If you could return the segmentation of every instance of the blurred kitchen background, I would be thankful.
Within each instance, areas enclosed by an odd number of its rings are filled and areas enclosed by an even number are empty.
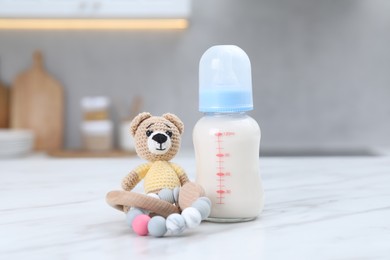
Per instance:
[[[64,93],[64,149],[78,149],[81,145],[80,123],[84,120],[80,100],[87,96],[107,96],[111,101],[109,116],[114,121],[115,145],[118,145],[118,131],[121,120],[129,115],[135,98],[139,97],[143,100],[138,109],[158,115],[168,112],[176,113],[184,122],[186,129],[183,139],[183,149],[192,149],[192,128],[201,115],[198,111],[198,64],[201,56],[210,46],[222,44],[234,44],[246,51],[251,60],[255,110],[249,114],[258,121],[262,130],[262,152],[266,155],[314,155],[329,154],[337,155],[370,154],[390,146],[390,0],[339,0],[335,1],[291,0],[242,0],[193,0],[188,28],[165,30],[20,30],[0,29],[0,80],[9,88],[18,74],[31,66],[33,52],[41,49],[46,69],[62,86]]]

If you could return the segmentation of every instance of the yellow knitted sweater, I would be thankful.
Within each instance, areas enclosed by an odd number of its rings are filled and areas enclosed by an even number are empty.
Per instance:
[[[144,179],[144,188],[146,193],[150,193],[158,191],[163,188],[167,188],[172,189],[176,187],[181,185],[180,180],[180,176],[185,174],[183,169],[179,166],[173,163],[166,161],[155,161],[147,163],[141,165],[136,168],[135,171],[138,175],[139,179]]]

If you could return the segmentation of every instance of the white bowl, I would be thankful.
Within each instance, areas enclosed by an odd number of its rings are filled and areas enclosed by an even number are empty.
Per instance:
[[[33,131],[29,130],[4,129],[3,129],[0,129],[0,157],[9,157],[23,155],[28,153],[32,151],[34,143],[34,135]]]

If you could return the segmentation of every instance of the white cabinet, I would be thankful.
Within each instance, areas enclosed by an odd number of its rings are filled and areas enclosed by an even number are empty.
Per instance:
[[[190,14],[191,4],[191,0],[0,0],[0,18],[187,18]]]

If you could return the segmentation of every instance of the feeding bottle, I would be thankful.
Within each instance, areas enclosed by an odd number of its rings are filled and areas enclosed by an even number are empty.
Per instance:
[[[212,202],[212,211],[208,220],[218,222],[236,222],[252,220],[258,216],[263,207],[263,193],[259,170],[259,156],[261,132],[259,126],[255,120],[245,113],[253,109],[253,104],[250,60],[245,52],[237,46],[231,45],[221,45],[209,48],[202,56],[199,66],[199,111],[205,114],[196,124],[193,131],[193,138],[196,160],[196,182],[203,186],[207,196]]]

